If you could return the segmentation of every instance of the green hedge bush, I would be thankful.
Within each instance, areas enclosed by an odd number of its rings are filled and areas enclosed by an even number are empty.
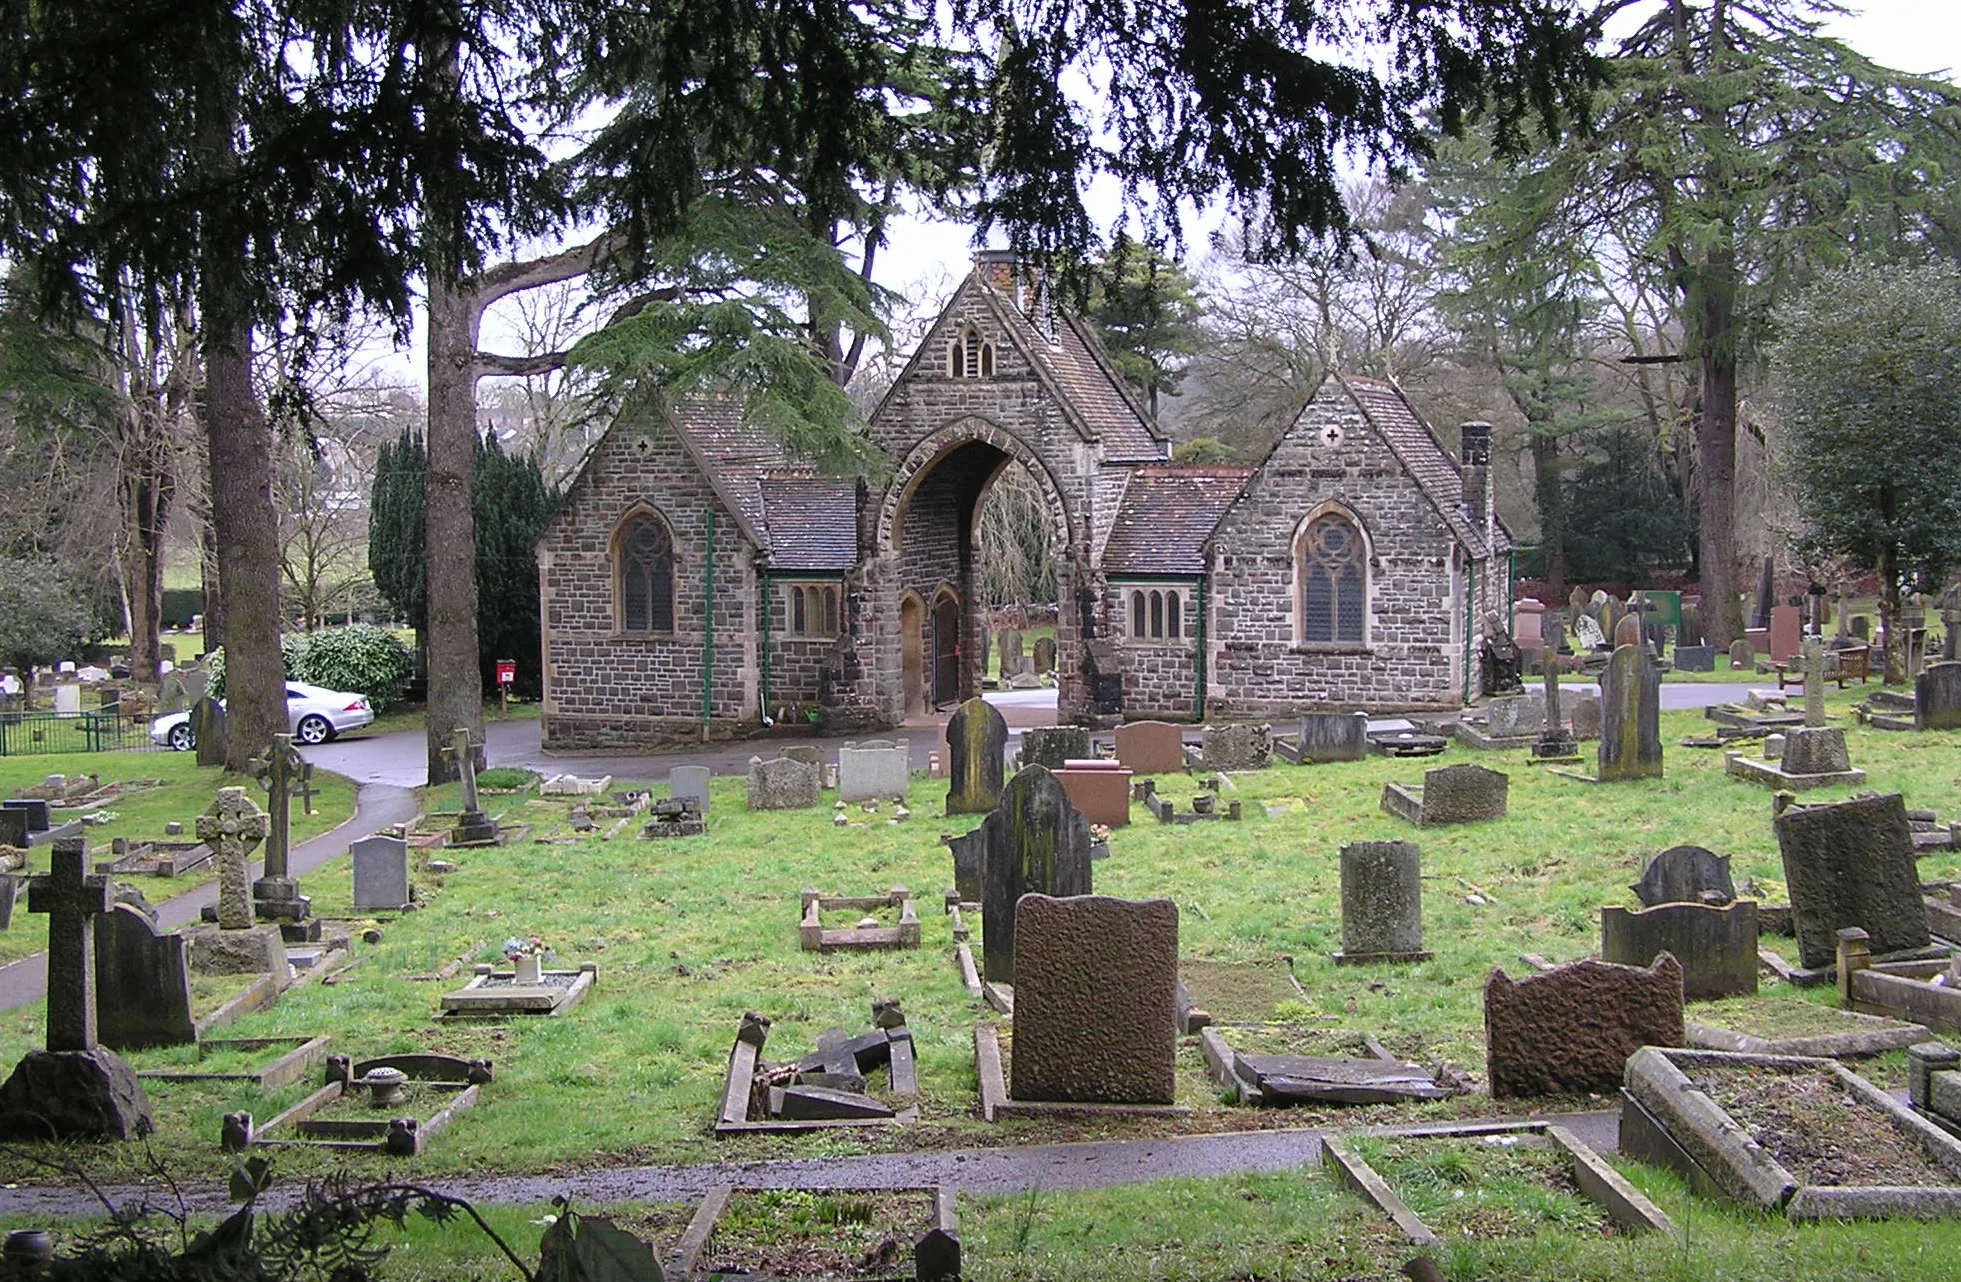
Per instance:
[[[308,633],[283,633],[280,642],[285,678],[334,689],[365,694],[377,713],[402,700],[413,673],[413,653],[392,631],[373,625],[358,624]],[[213,696],[223,698],[225,669],[223,648],[210,652],[205,661],[210,674],[209,687]]]

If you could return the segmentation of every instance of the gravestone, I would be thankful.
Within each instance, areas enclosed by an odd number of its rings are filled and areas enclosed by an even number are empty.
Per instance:
[[[1601,680],[1601,727],[1596,778],[1603,782],[1662,777],[1663,771],[1662,747],[1659,735],[1660,673],[1640,645],[1621,645],[1615,649]]]
[[[218,898],[215,915],[216,929],[197,929],[190,934],[191,965],[202,973],[283,973],[286,963],[280,931],[276,926],[256,927],[249,877],[249,855],[267,836],[271,820],[253,804],[242,787],[224,787],[196,823],[197,839],[211,848],[218,873]]]
[[[705,819],[709,813],[711,770],[706,766],[675,766],[669,772],[670,799],[678,801],[693,801],[699,814]]]
[[[1265,725],[1206,725],[1202,733],[1202,756],[1206,770],[1241,771],[1267,768],[1272,762],[1271,729]]]
[[[1178,906],[1168,899],[1134,901],[1091,895],[1065,899],[1031,892],[1013,908],[1018,952],[1010,1094],[1014,1100],[1166,1105],[1174,1103],[1177,1005]]]
[[[411,902],[407,843],[403,838],[387,834],[374,834],[350,843],[353,883],[353,905],[356,910],[400,912]]]
[[[1721,907],[1696,903],[1671,903],[1634,911],[1615,905],[1601,909],[1601,956],[1607,962],[1638,967],[1647,966],[1666,953],[1682,965],[1684,1000],[1714,1000],[1757,993],[1759,965],[1757,903],[1744,899]]]
[[[117,1051],[193,1043],[198,1039],[192,1009],[186,938],[179,933],[159,934],[150,918],[133,905],[118,903],[93,920],[99,1041]]]
[[[1852,770],[1843,730],[1839,727],[1805,726],[1788,728],[1784,735],[1785,742],[1781,758],[1781,770],[1788,775],[1814,775],[1844,773]]]
[[[1606,634],[1596,619],[1589,614],[1582,614],[1575,620],[1573,632],[1576,645],[1580,650],[1589,652],[1603,648],[1606,644]]]
[[[1640,646],[1644,644],[1640,616],[1630,613],[1620,617],[1615,624],[1612,635],[1616,649],[1626,645]]]
[[[1546,696],[1544,692],[1524,692],[1518,694],[1492,700],[1486,707],[1487,728],[1492,737],[1508,737],[1537,734],[1546,728],[1548,717]]]
[[[1747,638],[1740,638],[1733,641],[1729,651],[1729,663],[1732,671],[1753,671],[1755,664],[1755,649],[1753,643]]]
[[[227,726],[225,709],[221,703],[207,695],[197,701],[192,710],[189,723],[194,741],[197,764],[201,766],[224,766],[227,754]]]
[[[1512,639],[1524,650],[1540,650],[1544,644],[1542,621],[1547,612],[1545,605],[1537,600],[1529,597],[1516,601],[1513,606]]]
[[[1773,662],[1788,663],[1797,657],[1802,633],[1802,612],[1797,606],[1773,606],[1770,612],[1769,627],[1769,656]]]
[[[1023,638],[1021,632],[1011,629],[1002,629],[997,636],[995,644],[999,657],[999,670],[1003,677],[1011,676],[1018,668],[1023,659]]]
[[[1116,755],[1119,762],[1140,776],[1177,773],[1184,769],[1183,730],[1177,724],[1154,720],[1146,720],[1126,723],[1117,727],[1115,734]]]
[[[1570,591],[1568,597],[1566,614],[1569,628],[1586,608],[1590,599],[1589,594],[1582,587],[1575,585]]]
[[[987,848],[987,834],[984,824],[965,834],[944,839],[953,857],[956,894],[963,903],[976,904],[980,901],[984,888],[983,872]]]
[[[1687,903],[1725,905],[1737,899],[1730,871],[1730,856],[1720,856],[1705,848],[1693,845],[1680,845],[1666,849],[1648,862],[1639,881],[1630,887],[1646,908],[1669,903]]]
[[[483,811],[478,787],[477,770],[481,747],[472,743],[469,726],[459,726],[453,731],[451,743],[442,749],[442,757],[456,766],[462,795],[461,810],[456,823],[450,831],[449,842],[450,846],[478,846],[496,844],[500,836],[498,823]],[[271,857],[270,852],[268,856],[269,872]]]
[[[1342,951],[1334,956],[1337,962],[1410,962],[1428,959],[1432,955],[1423,949],[1421,910],[1420,847],[1414,842],[1356,842],[1340,847]]]
[[[982,822],[982,840],[983,978],[992,983],[1015,984],[1016,904],[1029,893],[1060,897],[1090,895],[1092,881],[1088,823],[1070,802],[1062,786],[1046,768],[1035,766],[1020,771],[1002,792],[999,807]]]
[[[310,900],[299,893],[299,882],[290,875],[290,801],[293,784],[310,771],[310,766],[294,746],[291,734],[275,734],[265,755],[252,761],[255,776],[267,793],[268,830],[265,838],[264,875],[253,883],[254,912],[263,919],[302,922],[310,916]],[[466,790],[466,807],[474,802],[474,776],[471,772]],[[468,731],[458,731],[465,743]]]
[[[1915,719],[1917,728],[1923,730],[1939,730],[1961,728],[1961,662],[1938,662],[1927,665],[1915,678]]]
[[[26,815],[26,832],[30,834],[51,831],[53,819],[49,800],[42,798],[16,798],[0,803],[0,811],[20,811]]]
[[[1800,652],[1802,664],[1805,726],[1810,727],[1823,727],[1826,723],[1825,671],[1824,649],[1822,642],[1818,637],[1806,636],[1801,643]]]
[[[949,750],[949,789],[945,809],[947,814],[991,812],[999,803],[1003,789],[1007,728],[1001,713],[981,698],[966,700],[948,721],[945,734]]]
[[[56,715],[70,717],[79,716],[81,712],[81,687],[74,682],[64,681],[56,686],[54,692],[54,710]]]
[[[1019,766],[1042,765],[1053,770],[1061,767],[1065,761],[1090,758],[1093,754],[1091,735],[1087,727],[1067,726],[1050,726],[1025,729],[1020,740]]]
[[[1426,770],[1422,786],[1411,788],[1391,782],[1384,785],[1380,808],[1421,827],[1485,821],[1506,816],[1509,776],[1471,763]]]
[[[1715,647],[1707,645],[1684,645],[1678,644],[1673,651],[1673,661],[1676,668],[1684,672],[1713,672],[1715,668]]]
[[[985,627],[977,628],[979,652],[979,667],[984,679],[986,675],[992,671],[990,664],[992,648],[992,638],[990,630]]]
[[[1056,644],[1053,638],[1045,636],[1037,638],[1033,646],[1034,671],[1038,675],[1044,675],[1055,671]]]
[[[1052,772],[1070,798],[1071,802],[1089,823],[1111,828],[1127,826],[1130,821],[1131,785],[1133,773],[1118,762],[1098,759],[1074,759]]]
[[[748,810],[757,811],[810,808],[819,804],[820,796],[818,767],[785,756],[766,761],[753,755],[748,764]]]
[[[1543,727],[1531,751],[1534,758],[1559,760],[1571,757],[1576,749],[1575,735],[1566,728],[1562,712],[1562,692],[1559,677],[1564,661],[1559,653],[1563,644],[1563,621],[1558,614],[1547,614],[1542,621],[1545,645],[1544,652]]]
[[[846,743],[838,751],[838,787],[840,799],[848,802],[874,800],[905,799],[909,784],[909,748],[904,742],[876,747],[871,743],[857,745]]]
[[[0,1140],[132,1139],[154,1130],[148,1102],[133,1069],[114,1051],[97,1043],[95,951],[91,919],[109,911],[113,902],[109,879],[89,874],[85,840],[63,838],[52,844],[51,872],[30,879],[29,911],[48,915],[46,1049],[27,1052],[0,1089]]]
[[[1367,754],[1367,714],[1360,712],[1309,712],[1300,717],[1298,739],[1298,762],[1361,761]]]
[[[825,764],[823,750],[819,747],[812,745],[792,745],[780,749],[778,756],[808,765],[820,771]]]
[[[1647,969],[1585,959],[1513,982],[1503,969],[1494,969],[1484,990],[1488,1088],[1494,1098],[1559,1094],[1610,1093],[1619,1089],[1626,1058],[1643,1045],[1681,1046],[1685,1035],[1682,967],[1673,956],[1663,956]]]
[[[25,811],[9,808],[0,808],[0,845],[22,850],[28,849],[31,843],[30,819]]]
[[[1910,824],[1901,796],[1894,794],[1816,806],[1787,808],[1773,820],[1796,926],[1801,965],[1808,968],[1831,966],[1836,958],[1836,931],[1847,926],[1867,930],[1874,954],[1924,948],[1931,942],[1927,913],[1920,892]]]

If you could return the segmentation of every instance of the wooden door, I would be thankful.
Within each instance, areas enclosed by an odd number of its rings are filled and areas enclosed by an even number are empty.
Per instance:
[[[949,596],[943,596],[936,601],[933,610],[934,639],[933,700],[936,706],[957,702],[960,698],[960,649],[961,611],[958,601]]]
[[[909,716],[926,711],[924,659],[924,606],[917,596],[908,595],[901,605],[902,682],[905,714]]]

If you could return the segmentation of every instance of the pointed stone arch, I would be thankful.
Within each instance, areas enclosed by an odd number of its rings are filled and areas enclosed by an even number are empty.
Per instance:
[[[976,442],[990,446],[1005,456],[999,466],[1012,462],[1021,462],[1042,490],[1051,519],[1051,540],[1059,555],[1074,556],[1078,550],[1073,532],[1077,522],[1047,462],[1014,433],[985,417],[970,415],[953,420],[914,444],[895,470],[879,507],[874,546],[881,553],[895,552],[905,510],[918,484],[930,475],[935,465],[959,448]]]

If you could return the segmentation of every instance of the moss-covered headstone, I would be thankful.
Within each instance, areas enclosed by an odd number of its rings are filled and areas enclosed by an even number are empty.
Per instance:
[[[1091,894],[1091,871],[1088,824],[1071,803],[1060,782],[1044,767],[1032,766],[1019,772],[1002,793],[1000,806],[984,822],[982,881],[984,979],[993,983],[1014,983],[1015,908],[1023,895],[1033,893],[1062,897]]]
[[[986,813],[994,810],[1002,796],[1007,729],[1003,716],[983,699],[975,698],[964,702],[949,721],[946,730],[950,784],[946,805],[946,813]]]

